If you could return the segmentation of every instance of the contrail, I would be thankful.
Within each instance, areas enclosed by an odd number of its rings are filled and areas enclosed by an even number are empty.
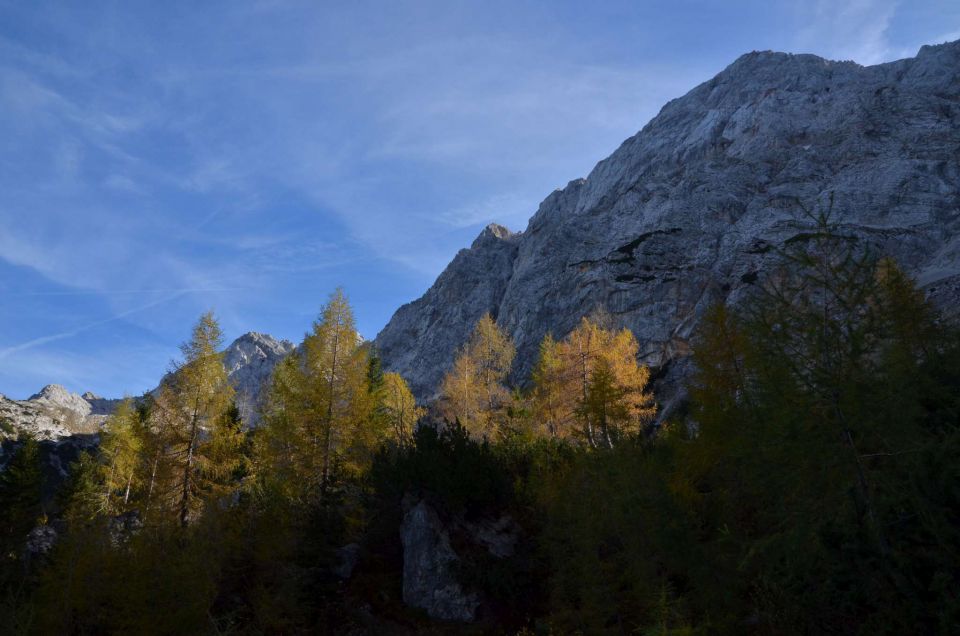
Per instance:
[[[189,293],[193,290],[179,290],[173,294],[156,301],[117,314],[109,318],[93,322],[71,330],[37,338],[0,350],[0,360],[14,353],[30,349],[47,343],[72,337],[90,329],[119,320],[136,313],[150,309],[159,305],[176,299]]]
[[[168,293],[181,294],[196,293],[218,293],[238,291],[245,291],[245,288],[209,288],[205,289],[201,288],[193,289],[145,289],[123,290],[99,291],[95,290],[83,291],[62,291],[40,292],[28,292],[9,294],[0,294],[0,297],[12,298],[23,297],[62,296],[71,296],[94,295],[102,296],[147,294]]]

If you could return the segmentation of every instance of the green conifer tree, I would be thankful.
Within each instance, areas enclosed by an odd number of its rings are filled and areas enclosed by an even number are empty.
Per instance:
[[[18,447],[0,475],[0,510],[4,511],[0,517],[0,546],[5,556],[12,554],[16,557],[28,533],[44,515],[42,505],[42,475],[40,463],[40,448],[38,443],[32,436],[21,436],[17,442]]]

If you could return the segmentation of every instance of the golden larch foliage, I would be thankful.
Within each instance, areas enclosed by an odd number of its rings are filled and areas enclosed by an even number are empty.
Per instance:
[[[541,343],[539,359],[533,373],[534,387],[534,411],[544,433],[561,438],[580,438],[593,447],[610,447],[625,435],[637,433],[652,419],[656,411],[652,395],[647,390],[650,369],[637,363],[638,343],[628,328],[617,331],[604,326],[604,319],[584,317],[576,328],[564,339],[558,342],[549,335]]]
[[[488,312],[478,321],[468,342],[456,359],[452,368],[445,377],[441,386],[441,413],[450,421],[459,420],[473,437],[492,439],[501,432],[508,419],[507,412],[512,397],[504,383],[511,370],[516,350],[511,338],[497,326]]]

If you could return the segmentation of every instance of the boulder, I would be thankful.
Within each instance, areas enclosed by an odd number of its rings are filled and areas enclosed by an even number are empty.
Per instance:
[[[28,533],[24,549],[24,558],[29,564],[47,556],[55,546],[59,538],[59,534],[53,526],[44,524],[35,527]]]
[[[401,539],[403,547],[403,600],[407,605],[424,610],[430,617],[443,620],[466,622],[473,621],[480,603],[478,594],[464,589],[457,580],[455,572],[460,559],[451,546],[449,534],[434,508],[424,499],[418,499],[408,495],[403,500],[403,520],[401,526]]]
[[[345,580],[351,578],[358,562],[360,557],[361,549],[360,544],[352,543],[337,549],[336,554],[337,562],[332,571],[340,578]]]

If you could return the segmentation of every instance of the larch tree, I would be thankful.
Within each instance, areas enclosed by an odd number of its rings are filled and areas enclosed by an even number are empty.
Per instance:
[[[417,421],[424,415],[425,409],[417,406],[413,395],[403,377],[396,373],[387,373],[383,376],[382,401],[382,409],[392,429],[394,438],[401,448],[407,446],[411,441]]]
[[[385,435],[385,423],[374,415],[380,390],[371,390],[371,379],[379,375],[376,362],[371,362],[371,349],[361,344],[351,307],[342,289],[336,289],[323,309],[311,332],[304,339],[300,354],[289,357],[275,369],[264,415],[265,425],[257,432],[256,455],[263,474],[262,481],[291,498],[324,498],[340,474],[355,474],[364,468]]]
[[[161,486],[161,498],[175,513],[180,525],[186,526],[205,500],[224,494],[228,475],[234,470],[239,460],[239,438],[236,428],[227,416],[233,403],[234,391],[229,383],[221,352],[223,332],[211,311],[201,316],[193,330],[191,339],[181,346],[183,359],[164,383],[155,399],[153,410],[155,417],[153,428],[158,438],[155,445],[155,461],[151,470],[150,489]],[[166,483],[156,484],[158,471]]]
[[[263,423],[254,433],[255,454],[260,483],[287,499],[295,500],[306,491],[305,486],[315,482],[315,477],[319,472],[316,459],[316,448],[307,429],[307,423],[313,416],[314,407],[308,385],[308,378],[302,356],[295,353],[281,360],[273,370],[270,386],[262,413]]]
[[[475,437],[489,439],[502,432],[508,418],[507,410],[511,402],[511,394],[504,384],[511,370],[516,350],[511,338],[497,326],[488,312],[478,321],[469,340],[456,358],[453,367],[446,375],[441,386],[443,414],[450,420],[458,420]]]
[[[568,428],[568,420],[573,413],[568,406],[564,390],[563,368],[558,343],[549,332],[540,343],[538,359],[532,373],[533,391],[532,396],[534,433],[554,437],[560,436],[562,431]]]
[[[635,434],[652,419],[656,408],[648,388],[649,370],[637,362],[638,345],[632,333],[626,329],[616,331],[606,326],[607,320],[602,316],[583,317],[578,326],[559,343],[548,335],[541,344],[540,357],[534,371],[534,409],[552,435],[565,438],[578,437],[594,448],[612,446],[625,435]]]
[[[505,386],[505,381],[511,370],[516,350],[511,338],[503,330],[499,328],[488,312],[478,321],[467,347],[468,354],[474,361],[478,375],[485,409],[492,413],[505,407],[511,397]]]
[[[479,378],[475,363],[465,352],[461,352],[455,360],[453,366],[444,377],[441,386],[441,411],[444,417],[450,421],[458,421],[469,430],[478,430],[482,428],[481,419],[482,406],[481,391],[479,385]]]
[[[103,495],[100,512],[107,514],[118,514],[126,511],[131,501],[131,497],[141,478],[145,429],[140,417],[131,400],[127,399],[122,402],[113,415],[109,418],[101,435],[100,452],[102,460],[101,469]]]
[[[369,359],[366,350],[361,347],[352,309],[342,289],[338,288],[323,308],[311,334],[304,341],[305,363],[315,419],[308,424],[312,444],[320,461],[319,472],[319,483],[321,495],[330,487],[334,467],[352,470],[358,468],[377,441],[379,431],[370,430],[370,414],[375,403],[368,390]]]

